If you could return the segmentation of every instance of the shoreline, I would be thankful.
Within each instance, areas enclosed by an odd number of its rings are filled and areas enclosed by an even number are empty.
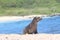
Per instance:
[[[60,40],[60,34],[25,34],[27,35],[23,34],[22,35],[16,34],[0,34],[0,40]],[[26,16],[1,16],[0,19],[1,22],[5,21],[18,20],[24,20],[31,19],[37,16],[38,17],[49,17],[46,15],[30,15]]]
[[[2,16],[0,17],[0,21],[6,21],[17,20],[22,20],[33,19],[35,17],[47,17],[47,15],[29,15],[27,16]]]
[[[28,34],[24,35],[14,34],[0,34],[0,40],[60,40],[60,34]]]

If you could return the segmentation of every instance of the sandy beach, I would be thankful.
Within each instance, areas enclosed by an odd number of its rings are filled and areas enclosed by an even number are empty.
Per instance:
[[[60,40],[60,34],[25,34],[21,35],[17,34],[0,34],[0,40]],[[0,22],[6,21],[17,20],[24,20],[31,19],[36,16],[43,17],[47,17],[47,15],[42,15],[44,16],[40,15],[31,15],[29,16],[1,16],[0,18]]]
[[[29,15],[27,16],[2,16],[0,17],[0,21],[6,21],[17,20],[24,20],[33,19],[35,17],[47,17],[47,15]]]
[[[24,35],[14,34],[0,34],[0,40],[60,40],[60,34],[28,34]]]

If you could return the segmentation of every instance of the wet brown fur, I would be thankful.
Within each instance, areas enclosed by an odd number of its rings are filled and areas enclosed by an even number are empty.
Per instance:
[[[23,34],[36,34],[37,32],[37,22],[38,22],[43,19],[39,17],[34,17],[31,23],[25,28],[23,32],[25,33]]]

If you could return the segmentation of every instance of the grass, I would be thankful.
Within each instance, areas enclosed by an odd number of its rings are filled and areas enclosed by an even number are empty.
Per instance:
[[[35,15],[39,14],[37,15],[44,14],[49,15],[53,13],[60,13],[60,0],[0,0],[0,16],[6,16],[4,15],[11,16],[15,16],[26,15],[30,15],[37,14]]]
[[[42,14],[47,14],[48,15],[52,13],[52,11],[48,8],[35,8],[31,9],[19,8],[12,8],[8,9],[4,9],[0,10],[0,16],[4,15],[9,16],[16,16],[27,15],[31,15],[35,14],[39,15]]]

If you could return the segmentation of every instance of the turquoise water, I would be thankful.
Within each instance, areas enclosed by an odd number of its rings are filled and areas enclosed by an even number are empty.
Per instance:
[[[37,27],[38,25],[37,29],[38,33],[42,33],[53,34],[60,34],[60,16],[53,16],[55,17],[45,18],[43,20],[39,21]],[[23,29],[33,20],[22,20],[18,21],[10,21],[4,22],[0,22],[0,34],[23,34]]]

